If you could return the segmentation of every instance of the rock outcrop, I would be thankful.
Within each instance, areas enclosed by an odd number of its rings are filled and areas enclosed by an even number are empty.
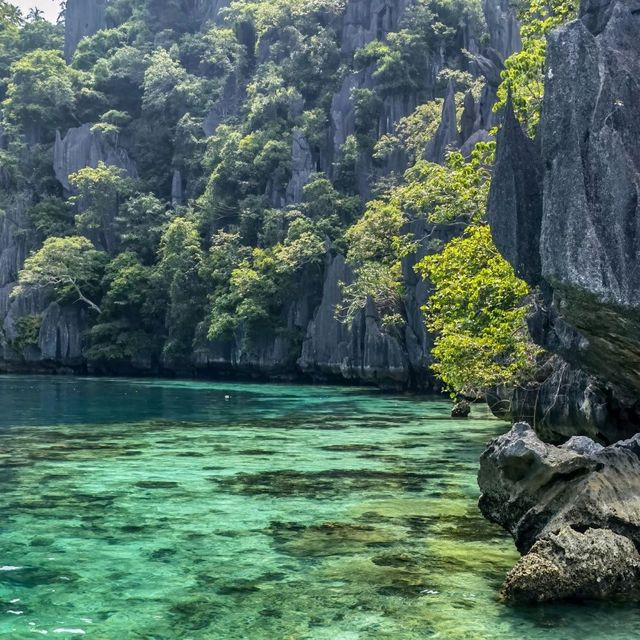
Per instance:
[[[635,580],[627,583],[626,592],[638,585],[638,557],[633,553],[640,545],[640,436],[605,447],[584,436],[573,437],[565,445],[555,446],[544,443],[527,423],[518,423],[509,433],[494,440],[482,456],[478,480],[482,494],[479,503],[483,515],[511,533],[518,549],[525,557],[509,576],[505,587],[508,598],[515,600],[542,600],[558,597],[607,597],[616,593],[623,573],[620,563],[628,561]],[[571,559],[579,553],[600,553],[601,557],[585,555],[579,564]],[[597,577],[602,577],[600,593],[597,589]]]
[[[92,133],[90,125],[86,124],[79,127],[69,129],[63,139],[58,131],[56,136],[53,165],[56,178],[67,192],[71,192],[72,188],[68,181],[70,175],[86,167],[97,167],[100,161],[105,164],[122,168],[129,176],[134,178],[138,175],[136,165],[130,158],[125,149],[115,146],[109,142],[100,134]]]
[[[341,379],[377,383],[382,386],[402,388],[407,386],[410,378],[410,370],[407,354],[398,340],[380,329],[378,316],[372,304],[368,305],[351,327],[336,319],[336,307],[343,299],[340,283],[349,284],[352,280],[352,274],[342,255],[331,259],[327,269],[321,303],[308,327],[298,364],[302,372],[316,379],[336,380]]]
[[[640,15],[632,11],[632,2],[614,2],[606,13],[610,18],[595,36],[581,19],[550,35],[544,110],[541,129],[543,161],[546,166],[541,234],[542,275],[554,288],[554,304],[564,321],[576,329],[585,339],[578,350],[569,350],[563,355],[574,364],[636,396],[640,390],[640,373],[637,363],[640,358],[640,273],[637,267],[640,260],[640,158],[637,142],[640,137],[640,87],[637,82],[640,72]]]
[[[447,93],[444,100],[441,118],[438,128],[425,153],[425,159],[431,162],[441,163],[445,160],[446,153],[450,148],[458,146],[459,140],[459,135],[457,125],[457,111],[455,99],[455,86],[452,80],[448,85]]]
[[[342,47],[343,53],[352,53],[375,39],[382,40],[389,32],[397,30],[399,22],[406,8],[410,4],[410,0],[351,0],[347,5],[343,21],[343,40]]]
[[[70,62],[76,49],[78,44],[82,38],[92,35],[106,26],[105,17],[107,0],[67,0],[66,4],[65,19],[65,36],[64,51],[65,59]]]
[[[605,529],[589,529],[583,533],[570,528],[565,528],[538,541],[532,548],[509,573],[502,590],[503,599],[514,604],[525,604],[570,599],[589,600],[638,599],[640,587],[640,554],[629,539]]]
[[[483,0],[482,5],[492,48],[495,50],[505,59],[521,49],[522,45],[519,26],[513,4],[507,0]]]
[[[606,448],[583,436],[575,436],[564,445],[556,446],[544,443],[527,423],[517,423],[509,433],[493,441],[482,456],[478,480],[481,489],[480,508],[487,518],[499,524],[513,535],[517,548],[524,553],[528,552],[538,538],[567,526],[583,531],[587,528],[606,528],[629,538],[640,546],[640,435]]]
[[[583,1],[581,18],[549,34],[544,103],[539,134],[541,149],[526,139],[510,114],[498,144],[498,160],[489,205],[489,217],[499,249],[529,283],[541,286],[542,296],[530,323],[534,339],[569,365],[572,390],[559,401],[571,405],[564,413],[585,418],[572,432],[594,435],[607,444],[637,431],[640,424],[640,406],[637,401],[640,386],[640,276],[637,265],[640,260],[640,157],[637,144],[640,134],[640,15],[636,0],[613,0],[609,2]],[[604,401],[604,411],[583,411],[584,397],[592,397],[589,387]],[[515,402],[515,415],[523,412]],[[551,388],[555,382],[551,377],[546,387]]]

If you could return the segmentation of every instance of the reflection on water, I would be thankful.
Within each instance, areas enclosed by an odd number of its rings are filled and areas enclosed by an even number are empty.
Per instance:
[[[485,639],[628,639],[640,633],[640,619],[635,608],[559,606],[512,610],[496,601],[496,590],[516,557],[511,540],[481,518],[477,510],[476,467],[483,444],[506,426],[478,410],[476,420],[451,421],[445,401],[385,396],[363,390],[182,382],[0,377],[0,638],[20,639],[44,635],[57,638],[234,640]]]

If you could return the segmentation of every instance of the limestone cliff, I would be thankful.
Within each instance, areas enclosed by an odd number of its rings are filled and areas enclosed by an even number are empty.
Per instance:
[[[537,404],[537,425],[549,437],[563,438],[545,417],[562,406],[572,422],[563,427],[609,442],[636,432],[640,423],[637,399],[640,388],[640,307],[639,238],[640,226],[640,159],[637,142],[640,136],[640,13],[634,0],[614,0],[606,3],[583,2],[580,18],[549,35],[544,104],[540,128],[540,149],[526,139],[510,115],[499,140],[496,172],[490,204],[490,218],[498,246],[522,276],[542,289],[537,312],[530,322],[534,338],[557,356],[552,372],[527,399],[521,393],[514,407],[517,417],[532,413],[532,404]]]
[[[338,248],[328,247],[324,268],[308,274],[282,312],[281,330],[263,335],[249,344],[242,335],[223,343],[197,340],[189,367],[179,373],[199,372],[205,375],[246,375],[370,383],[392,388],[434,389],[435,382],[430,373],[432,337],[427,333],[421,308],[428,296],[428,286],[413,272],[414,263],[432,249],[433,240],[447,241],[449,231],[424,227],[412,230],[419,237],[429,237],[416,256],[403,261],[406,294],[403,304],[404,327],[392,334],[384,330],[371,303],[349,328],[335,318],[335,307],[341,297],[341,284],[350,282],[351,272]],[[433,48],[418,88],[384,93],[379,110],[370,123],[373,139],[395,132],[398,120],[411,114],[419,104],[437,98],[444,100],[440,127],[423,156],[441,162],[447,149],[455,146],[468,152],[477,141],[487,139],[496,119],[492,110],[504,58],[521,46],[513,8],[502,0],[485,0],[484,18],[460,25],[450,52]],[[291,132],[290,173],[282,186],[270,186],[266,195],[273,207],[295,206],[303,200],[305,186],[315,172],[322,171],[334,179],[344,143],[357,132],[353,90],[375,90],[374,66],[357,69],[352,54],[375,40],[383,41],[400,28],[414,0],[350,0],[331,26],[344,64],[326,96],[326,140],[311,142],[300,129]],[[5,328],[0,368],[55,369],[70,367],[81,372],[89,369],[82,353],[88,319],[76,307],[59,307],[43,292],[10,298],[17,274],[29,252],[37,247],[38,237],[17,233],[30,225],[20,217],[16,228],[0,227],[0,318]],[[70,129],[58,132],[52,151],[52,164],[60,196],[70,196],[69,174],[101,162],[120,167],[132,178],[144,173],[144,158],[136,157],[124,135],[117,145],[99,133],[93,133],[91,124],[82,122]],[[196,125],[208,137],[222,124],[240,116],[250,88],[249,70],[279,51],[280,33],[261,32],[242,22],[234,26],[238,41],[251,52],[245,66],[226,77]],[[109,3],[105,0],[67,1],[65,55],[70,60],[81,39],[110,24]],[[218,22],[229,1],[180,0],[165,12],[153,14],[154,1],[146,3],[145,20],[165,30],[167,16],[180,16],[180,27],[200,29],[210,21]],[[355,165],[355,181],[362,200],[370,199],[376,182],[392,173],[400,174],[407,168],[407,158],[400,152],[378,163],[361,153]],[[198,194],[196,184],[203,176],[192,176],[183,156],[179,161],[166,163],[167,199],[178,209]],[[462,121],[459,125],[454,84],[441,80],[438,75],[448,67],[467,70],[472,77],[484,77],[487,85],[479,98],[467,93]],[[24,349],[14,327],[37,318],[41,321],[38,339]],[[117,371],[163,372],[163,362],[134,357]],[[24,217],[30,203],[16,210]]]

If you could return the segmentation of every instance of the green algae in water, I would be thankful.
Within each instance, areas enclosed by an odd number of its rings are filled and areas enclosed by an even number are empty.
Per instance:
[[[476,464],[484,443],[506,427],[476,408],[474,420],[451,421],[447,401],[385,396],[364,390],[176,382],[15,377],[0,377],[0,506],[0,637],[14,640],[34,637],[118,639],[382,640],[453,639],[624,639],[640,634],[640,612],[634,606],[554,606],[510,610],[497,601],[497,589],[516,557],[511,540],[477,513]]]

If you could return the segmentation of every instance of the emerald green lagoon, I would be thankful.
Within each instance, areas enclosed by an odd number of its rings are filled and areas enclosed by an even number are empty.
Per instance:
[[[495,597],[504,576],[517,559],[510,537],[482,519],[476,507],[478,458],[487,441],[507,428],[479,407],[470,421],[452,421],[447,400],[389,396],[361,389],[145,380],[56,378],[0,376],[0,637],[15,640],[39,637],[108,640],[333,640],[512,639],[543,640],[628,639],[640,636],[640,610],[634,607],[562,606],[510,609]]]

